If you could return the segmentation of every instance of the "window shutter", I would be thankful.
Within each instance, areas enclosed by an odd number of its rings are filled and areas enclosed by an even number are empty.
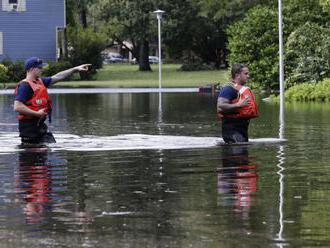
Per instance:
[[[26,0],[18,0],[18,11],[26,11]]]

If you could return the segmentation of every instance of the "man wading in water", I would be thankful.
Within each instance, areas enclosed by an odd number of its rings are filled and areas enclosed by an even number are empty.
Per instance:
[[[42,69],[48,64],[43,63],[38,57],[32,57],[27,59],[25,63],[26,78],[19,82],[15,91],[15,95],[14,110],[19,113],[18,117],[19,121],[19,131],[22,143],[23,144],[31,144],[56,143],[55,139],[45,123],[46,117],[51,117],[52,104],[48,94],[47,88],[52,85],[72,75],[74,72],[87,71],[91,64],[83,64],[58,73],[50,77],[41,78]]]
[[[255,101],[255,97],[249,88],[245,86],[249,78],[249,71],[247,66],[242,64],[234,64],[231,71],[232,81],[227,85],[222,88],[219,94],[218,98],[217,107],[217,111],[222,121],[222,134],[223,140],[227,143],[248,142],[248,128],[250,119],[258,116],[258,108]]]

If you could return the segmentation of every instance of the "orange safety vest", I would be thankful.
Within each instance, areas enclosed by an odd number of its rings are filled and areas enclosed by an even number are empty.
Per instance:
[[[258,107],[255,100],[255,96],[254,95],[249,87],[235,84],[236,85],[229,85],[238,91],[238,97],[231,102],[233,104],[243,100],[247,98],[251,99],[250,100],[248,105],[238,109],[233,113],[229,113],[219,112],[218,115],[221,118],[247,118],[249,119],[258,117],[259,113]]]
[[[15,94],[17,95],[18,87],[22,82],[27,82],[32,89],[34,93],[33,97],[24,104],[30,109],[35,111],[39,111],[41,109],[46,109],[46,113],[50,113],[52,108],[52,103],[50,97],[49,97],[47,89],[41,79],[38,79],[34,81],[23,79],[17,86],[15,90]],[[33,116],[23,115],[20,114],[18,117],[19,120],[27,119],[31,119],[35,118]]]

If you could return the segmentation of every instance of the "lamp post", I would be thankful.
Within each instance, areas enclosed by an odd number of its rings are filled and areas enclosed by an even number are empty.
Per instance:
[[[159,66],[159,91],[161,91],[162,82],[161,80],[162,68],[162,64],[161,47],[161,22],[162,16],[165,11],[159,9],[153,12],[156,14],[158,22],[158,48]]]
[[[280,124],[280,129],[279,138],[282,139],[284,138],[284,107],[285,109],[284,98],[284,66],[283,45],[283,35],[282,6],[282,0],[278,0],[278,18],[279,38],[279,73],[280,93],[280,114],[279,118]]]

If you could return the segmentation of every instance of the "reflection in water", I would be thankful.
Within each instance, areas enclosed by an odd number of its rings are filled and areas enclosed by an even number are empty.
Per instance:
[[[88,211],[85,202],[86,199],[83,185],[81,173],[84,173],[81,166],[79,169],[79,174],[75,179],[79,185],[74,185],[72,194],[67,203],[61,196],[65,189],[75,182],[68,181],[66,174],[66,160],[57,158],[48,148],[28,148],[19,152],[19,164],[16,182],[16,194],[18,194],[23,204],[23,209],[26,224],[45,224],[52,220],[53,221],[61,222],[67,225],[74,225],[74,229],[85,230],[84,225],[90,223],[92,219]],[[72,196],[75,202],[71,204],[72,198]]]
[[[162,94],[160,91],[159,93],[158,110],[158,115],[157,124],[158,134],[163,134],[162,126],[163,122],[163,117],[162,100]]]
[[[279,195],[279,225],[280,227],[277,236],[276,240],[280,242],[276,245],[279,247],[283,247],[285,240],[283,236],[284,228],[284,214],[283,210],[284,202],[284,176],[283,171],[284,173],[285,168],[283,167],[285,159],[284,154],[284,147],[282,146],[280,146],[277,157],[279,160],[279,164],[278,162],[277,167],[280,169],[276,172],[279,176],[279,188],[280,186]]]
[[[280,186],[279,195],[279,225],[280,227],[277,236],[276,240],[280,242],[276,245],[279,247],[283,247],[285,240],[283,237],[284,227],[283,219],[284,217],[283,209],[284,203],[284,175],[283,173],[285,169],[284,166],[285,159],[284,154],[284,147],[282,144],[279,148],[278,155],[277,154],[278,162],[277,167],[280,169],[276,172],[279,176],[279,188]],[[280,139],[284,139],[285,124],[285,103],[284,94],[284,90],[282,87],[280,103],[279,122],[279,137]]]
[[[248,146],[223,146],[223,167],[217,169],[218,175],[218,193],[225,195],[224,200],[224,204],[234,207],[235,212],[239,213],[242,219],[249,219],[249,212],[253,199],[252,194],[257,191],[257,182],[258,176],[255,170],[258,167],[254,164],[251,164],[248,153]]]
[[[20,193],[24,201],[24,213],[26,217],[26,224],[35,224],[43,221],[45,217],[45,211],[51,208],[50,204],[52,191],[51,186],[51,172],[48,159],[48,154],[47,149],[43,148],[30,148],[35,150],[33,152],[21,151],[19,154],[19,168],[17,188],[17,193]]]

